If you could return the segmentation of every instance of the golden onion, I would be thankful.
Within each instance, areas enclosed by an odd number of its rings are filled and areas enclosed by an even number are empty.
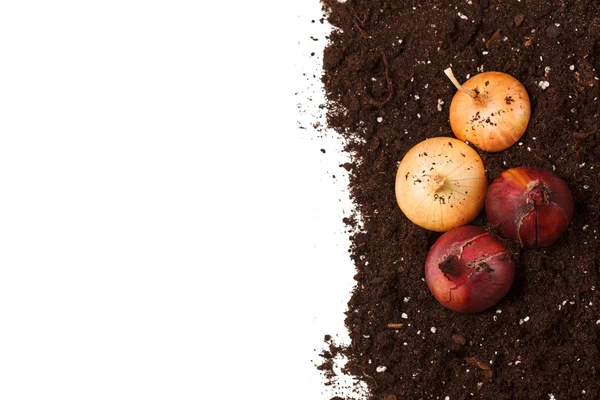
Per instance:
[[[501,72],[485,72],[472,77],[462,85],[455,78],[450,68],[444,71],[451,80],[458,90],[455,95],[450,106],[450,123],[455,136],[462,141],[467,141],[484,151],[491,152],[499,152],[515,144],[523,135],[527,127],[530,117],[530,102],[529,97],[523,85],[516,78]]]
[[[397,202],[403,213],[414,223],[431,231],[444,232],[456,227],[470,223],[479,214],[483,207],[487,188],[487,180],[482,159],[473,148],[455,138],[439,137],[420,142],[408,151],[399,165],[396,177],[395,190]]]

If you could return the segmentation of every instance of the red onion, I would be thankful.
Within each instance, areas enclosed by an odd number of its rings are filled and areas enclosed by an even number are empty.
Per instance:
[[[427,257],[425,267],[425,276],[428,287],[438,302],[448,309],[460,312],[472,313],[482,311],[492,306],[505,296],[512,284],[514,277],[514,264],[504,244],[480,227],[466,225],[456,228],[442,235],[433,245]]]
[[[519,242],[524,248],[535,248],[552,245],[560,235],[566,231],[573,215],[573,200],[572,195],[566,183],[555,174],[546,169],[533,167],[517,167],[503,172],[489,187],[486,200],[486,212],[490,223],[498,227],[501,235],[511,240]]]

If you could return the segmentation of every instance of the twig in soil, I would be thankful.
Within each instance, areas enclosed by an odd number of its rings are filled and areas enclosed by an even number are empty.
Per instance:
[[[498,39],[501,32],[501,29],[497,29],[487,42],[486,44],[486,48],[489,49],[491,44],[497,40]]]
[[[380,101],[374,100],[370,96],[366,95],[367,101],[371,104],[380,107],[382,106],[391,100],[393,96],[393,85],[391,79],[389,75],[389,66],[387,58],[383,52],[382,57],[384,65],[385,71],[385,78],[388,92],[388,96],[384,99]]]
[[[358,30],[361,36],[367,38],[371,38],[364,30],[361,26],[366,22],[367,17],[364,13],[362,21],[355,13],[354,10],[348,11],[346,7],[344,7],[336,1],[325,0],[321,0],[323,4],[331,10],[341,7],[346,13],[352,17],[353,24]]]
[[[370,36],[364,31],[356,20],[353,21],[355,27],[357,28],[361,36],[361,37],[370,38]],[[355,17],[358,21],[358,17],[355,16]]]
[[[399,329],[403,328],[403,324],[401,323],[388,323],[387,326],[389,328],[395,329]]]
[[[484,375],[486,379],[491,380],[493,373],[493,372],[489,365],[473,357],[469,357],[464,359],[467,363],[473,366],[476,366],[484,372]]]
[[[576,139],[580,139],[581,140],[585,139],[591,135],[595,134],[599,128],[595,127],[590,131],[588,132],[572,132],[572,134]]]
[[[353,18],[353,22],[355,26],[359,31],[362,37],[369,38],[370,38],[370,34],[369,36],[362,27],[363,27],[367,19],[367,15],[364,13],[362,14],[362,18],[359,18],[355,11],[353,11],[350,13]]]

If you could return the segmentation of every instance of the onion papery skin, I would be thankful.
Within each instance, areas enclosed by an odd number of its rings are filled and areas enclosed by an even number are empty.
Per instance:
[[[396,178],[395,192],[399,207],[412,222],[430,231],[445,232],[459,226],[467,224],[474,220],[482,210],[487,189],[487,181],[483,162],[475,150],[457,139],[445,137],[437,137],[420,142],[407,152],[399,166]]]
[[[488,152],[499,152],[515,144],[523,135],[528,125],[531,111],[529,97],[525,88],[518,80],[507,74],[500,72],[486,72],[477,75],[466,81],[462,86],[469,91],[474,90],[477,94],[475,98],[459,90],[454,96],[450,106],[450,123],[455,136],[462,141],[467,141],[482,150]]]
[[[538,248],[552,245],[567,229],[574,214],[574,206],[572,194],[567,185],[561,178],[547,169],[535,167],[517,167],[505,171],[489,186],[486,202],[486,212],[489,222],[500,231],[501,236],[519,243],[526,248]]]
[[[502,242],[480,227],[472,226],[462,226],[443,234],[433,245],[427,257],[425,267],[425,278],[430,291],[439,303],[448,309],[459,312],[470,313],[480,312],[493,306],[505,296],[509,291],[514,279],[515,266],[509,253]]]

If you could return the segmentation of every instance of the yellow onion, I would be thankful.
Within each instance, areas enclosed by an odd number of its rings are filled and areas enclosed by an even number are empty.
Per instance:
[[[455,78],[450,68],[444,71],[458,90],[454,96],[450,108],[450,123],[453,131],[458,139],[472,143],[482,150],[489,152],[499,152],[515,144],[523,135],[527,127],[530,117],[530,101],[525,88],[518,80],[507,74],[500,72],[487,72],[479,74],[469,79],[462,86]]]
[[[487,188],[487,180],[482,160],[475,150],[466,144],[453,138],[439,137],[426,140],[417,144],[407,152],[399,166],[396,177],[395,191],[398,204],[403,213],[415,224],[432,231],[443,232],[468,223],[475,219],[482,209]]]

